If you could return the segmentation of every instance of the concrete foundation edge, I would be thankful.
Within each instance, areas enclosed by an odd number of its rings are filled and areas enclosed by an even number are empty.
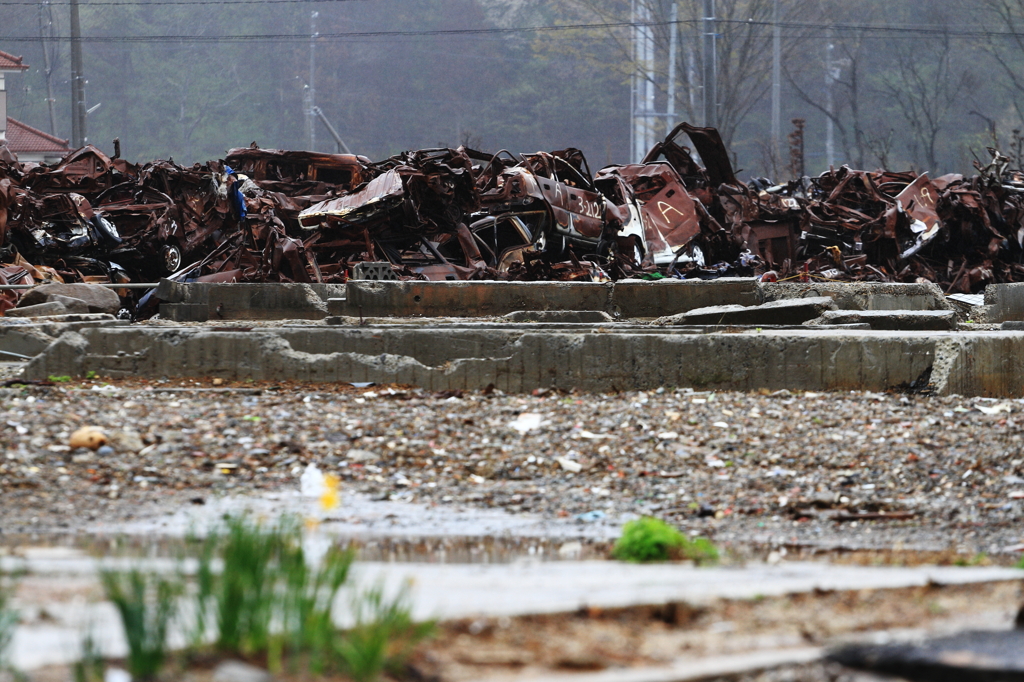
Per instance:
[[[806,333],[776,332],[728,334],[553,332],[469,329],[308,327],[231,332],[189,328],[140,329],[136,328],[87,329],[62,335],[25,367],[25,378],[44,379],[51,375],[82,376],[91,371],[109,377],[219,377],[231,379],[398,383],[419,386],[429,390],[483,389],[489,386],[517,394],[540,388],[592,391],[645,390],[662,386],[717,390],[929,390],[944,394],[1014,397],[1024,394],[1024,373],[1016,359],[1024,353],[1024,333],[950,334],[838,331]]]

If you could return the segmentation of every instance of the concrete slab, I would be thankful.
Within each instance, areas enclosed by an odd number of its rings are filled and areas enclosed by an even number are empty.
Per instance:
[[[176,321],[204,321],[212,319],[242,319],[265,320],[298,319],[321,319],[327,315],[327,298],[345,296],[345,284],[320,284],[272,283],[263,284],[241,283],[224,284],[218,283],[178,283],[163,279],[159,284],[154,295],[163,302],[160,307],[161,317]]]
[[[434,316],[461,317],[498,316],[521,310],[536,311],[570,310],[575,311],[602,311],[625,318],[653,318],[711,305],[733,304],[754,305],[761,302],[761,292],[753,278],[723,278],[709,281],[668,279],[654,281],[626,280],[614,283],[550,282],[425,282],[415,281],[393,282],[349,281],[345,299],[329,301],[329,314],[333,316],[391,317]]]
[[[988,284],[984,290],[984,306],[977,309],[984,319],[978,321],[997,323],[1008,321],[1024,321],[1024,283],[1008,283],[1006,284]]]
[[[822,297],[832,298],[839,308],[858,310],[947,310],[950,306],[934,284],[808,283],[759,284],[752,278],[723,278],[715,280],[623,280],[615,283],[474,281],[470,282],[379,281],[359,280],[344,285],[324,284],[254,284],[178,283],[162,280],[155,294],[162,302],[161,317],[181,321],[202,321],[209,319],[318,319],[326,315],[360,317],[462,317],[501,316],[515,311],[596,310],[624,318],[657,318],[711,306],[728,305],[754,306],[766,302]]]
[[[18,356],[33,357],[44,351],[55,338],[66,331],[74,331],[96,326],[127,326],[127,321],[115,320],[112,316],[100,314],[85,314],[83,315],[64,315],[34,318],[10,318],[0,325],[0,355],[4,355],[7,359]]]
[[[620,280],[613,285],[612,308],[609,312],[625,318],[655,318],[713,305],[756,305],[763,302],[763,293],[754,278],[721,278],[714,280],[681,280],[667,279],[650,281],[632,280]]]
[[[207,303],[161,303],[159,306],[159,314],[161,318],[177,322],[206,322],[209,318],[209,307]]]
[[[441,316],[461,317],[498,316],[521,310],[539,311],[554,310],[598,310],[607,311],[611,308],[612,283],[554,282],[493,282],[353,281],[348,283],[345,301],[330,301],[329,315],[337,315],[386,317]]]
[[[806,297],[827,296],[834,300],[838,309],[853,310],[947,310],[951,308],[941,289],[935,283],[826,282],[812,282],[808,283],[787,282],[783,283],[765,283],[760,285],[766,302]]]
[[[510,324],[493,328],[451,325],[299,326],[235,331],[190,327],[97,328],[65,333],[25,367],[25,377],[45,379],[49,375],[83,376],[90,371],[113,377],[222,377],[228,379],[330,381],[396,383],[420,386],[429,390],[482,389],[492,385],[506,392],[528,392],[538,388],[592,391],[643,390],[661,386],[740,390],[885,390],[927,385],[937,393],[1016,398],[1024,393],[1024,367],[1016,360],[1024,354],[1024,334],[998,331],[962,332],[885,332],[811,327],[704,333],[692,328],[655,327],[618,329],[613,325],[578,325],[565,329],[542,329]]]
[[[69,312],[62,303],[54,301],[47,301],[47,302],[10,309],[6,311],[5,316],[16,318],[30,318],[44,316],[60,315]]]
[[[208,319],[252,319],[256,320],[299,319],[323,319],[327,314],[326,296],[344,295],[346,285],[273,284],[215,284],[210,286],[208,294]]]
[[[755,325],[791,325],[800,324],[818,318],[826,311],[835,309],[835,304],[830,297],[812,297],[779,300],[756,306],[723,305],[701,308],[676,315],[660,318],[657,323],[667,325],[680,324]]]
[[[130,323],[126,320],[119,320],[110,314],[102,313],[68,313],[66,314],[43,316],[32,319],[32,324],[48,325],[54,334],[71,329],[84,328],[92,326],[122,326]]]
[[[502,316],[502,319],[511,322],[567,323],[589,323],[614,322],[614,317],[603,311],[516,311]]]
[[[53,342],[54,337],[45,333],[35,325],[14,326],[10,325],[1,325],[0,330],[0,355],[0,359],[10,360],[10,358],[20,356],[33,357],[45,350]]]
[[[701,658],[687,657],[677,659],[667,666],[630,668],[613,668],[597,672],[572,672],[538,675],[533,672],[495,679],[494,682],[608,682],[697,682],[721,678],[730,679],[788,665],[806,664],[821,659],[825,651],[817,646],[775,649]]]
[[[353,567],[352,582],[357,588],[381,585],[386,595],[392,596],[407,588],[413,616],[416,620],[480,618],[573,612],[592,607],[605,609],[674,603],[708,606],[719,600],[754,600],[793,594],[812,594],[823,591],[854,591],[1018,581],[1024,579],[1024,570],[986,567],[864,567],[805,562],[748,565],[744,567],[698,568],[681,564],[637,565],[609,561],[559,562],[530,561],[508,564],[450,564],[359,562]],[[84,628],[91,626],[106,656],[123,656],[126,648],[116,613],[109,603],[72,603],[47,603],[50,623],[17,628],[12,647],[15,665],[26,670],[50,664],[71,662],[77,658]],[[0,557],[0,568],[19,570],[34,581],[37,593],[46,581],[66,587],[74,582],[85,588],[95,583],[99,568],[124,569],[133,567],[168,572],[180,569],[172,559],[93,558],[65,553],[66,555],[20,558]],[[350,624],[347,591],[339,595],[335,619],[341,627]],[[311,535],[303,541],[313,551],[327,539]],[[172,647],[184,642],[180,632],[171,632]],[[196,570],[193,563],[183,565],[186,572]]]
[[[820,318],[811,321],[807,324],[850,324],[867,323],[872,329],[883,330],[953,330],[957,328],[957,316],[954,310],[865,310],[861,311],[841,310],[824,311]]]
[[[81,299],[57,294],[49,295],[50,302],[59,303],[63,305],[67,313],[76,314],[87,314],[91,312],[88,303]]]

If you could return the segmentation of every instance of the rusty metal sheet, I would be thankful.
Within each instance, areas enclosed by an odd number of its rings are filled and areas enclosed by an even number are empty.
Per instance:
[[[675,168],[684,179],[700,174],[704,176],[711,187],[716,188],[721,184],[737,185],[738,182],[734,174],[728,152],[717,130],[713,128],[700,128],[684,122],[679,124],[668,134],[664,140],[649,151],[641,163],[650,163],[662,156]],[[682,133],[687,135],[705,165],[704,170],[695,164],[688,148],[678,144],[677,139]]]
[[[667,163],[650,163],[637,165],[616,166],[604,169],[597,176],[619,175],[632,191],[634,196],[641,204],[647,255],[655,264],[660,265],[671,263],[680,249],[688,245],[700,232],[700,223],[694,200],[686,190],[682,181],[675,169]]]
[[[400,204],[404,191],[402,180],[397,170],[392,169],[368,182],[362,189],[354,193],[320,202],[300,212],[299,223],[303,229],[309,230],[333,223],[359,224],[394,209],[396,203]]]
[[[238,173],[245,174],[264,189],[296,196],[322,195],[330,191],[350,191],[369,179],[368,165],[369,159],[349,154],[330,154],[314,152],[265,149],[255,147],[230,149],[223,163]]]
[[[927,174],[922,174],[896,196],[896,201],[916,220],[920,221],[923,225],[925,230],[930,230],[940,222],[935,209],[939,196],[939,192],[935,184],[929,179]]]

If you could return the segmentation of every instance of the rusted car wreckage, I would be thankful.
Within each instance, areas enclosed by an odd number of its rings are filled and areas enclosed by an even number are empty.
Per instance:
[[[152,282],[163,276],[185,281],[254,282],[344,282],[355,273],[374,272],[376,277],[439,280],[614,280],[631,277],[714,278],[729,274],[767,278],[938,282],[947,292],[974,293],[987,283],[1024,280],[1024,177],[997,150],[973,177],[840,169],[778,185],[762,178],[739,182],[718,131],[682,123],[638,164],[608,166],[593,174],[579,149],[515,155],[503,150],[493,154],[465,148],[410,151],[376,162],[362,156],[249,148],[232,149],[223,160],[185,168],[167,160],[138,165],[107,155],[91,145],[75,151],[53,166],[20,163],[0,152],[0,283],[69,282]],[[0,310],[15,304],[17,294],[5,292]]]

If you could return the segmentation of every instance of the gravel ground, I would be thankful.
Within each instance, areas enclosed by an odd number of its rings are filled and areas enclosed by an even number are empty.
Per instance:
[[[704,393],[674,390],[609,395],[549,393],[529,396],[477,392],[433,394],[409,387],[278,384],[216,384],[212,381],[92,381],[0,389],[0,495],[0,528],[5,533],[88,530],[90,523],[159,514],[218,494],[294,488],[309,461],[341,476],[344,491],[357,491],[385,499],[494,508],[565,518],[621,520],[636,514],[660,515],[693,533],[711,536],[719,544],[906,549],[1011,556],[1022,539],[1020,523],[1024,508],[1024,457],[1019,424],[1024,401],[863,393]],[[70,434],[86,424],[104,428],[114,450],[71,449]]]

